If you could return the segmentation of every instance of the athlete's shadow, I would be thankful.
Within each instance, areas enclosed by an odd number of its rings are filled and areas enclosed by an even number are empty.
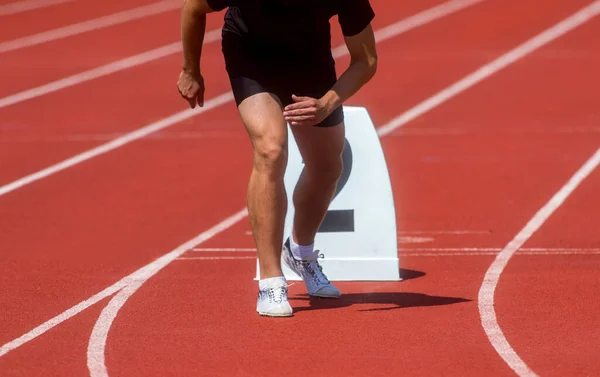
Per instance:
[[[401,292],[373,292],[371,293],[358,293],[342,294],[342,297],[338,299],[330,299],[314,297],[304,294],[293,296],[288,299],[291,301],[309,301],[309,307],[298,307],[294,308],[294,312],[298,312],[306,310],[311,310],[330,309],[347,307],[355,305],[362,305],[366,304],[370,306],[377,305],[381,307],[359,309],[357,310],[366,312],[392,310],[413,307],[438,306],[472,301],[468,299],[456,297],[432,296],[423,293]],[[401,270],[401,276],[405,280],[421,277],[426,274],[419,271],[405,270]]]

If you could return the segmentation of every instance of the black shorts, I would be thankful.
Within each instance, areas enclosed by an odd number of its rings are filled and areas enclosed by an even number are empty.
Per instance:
[[[337,79],[334,60],[330,53],[326,54],[320,54],[319,58],[306,58],[299,54],[286,54],[271,47],[249,42],[244,38],[234,34],[223,33],[222,48],[227,70],[235,100],[238,105],[245,99],[255,94],[262,93],[272,93],[280,99],[284,107],[293,102],[292,95],[320,98],[334,85]],[[344,121],[343,109],[340,105],[331,115],[315,126],[324,127],[336,126]]]

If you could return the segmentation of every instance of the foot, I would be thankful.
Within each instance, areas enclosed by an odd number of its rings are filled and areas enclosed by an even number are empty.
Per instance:
[[[284,264],[288,267],[304,280],[308,293],[312,296],[332,298],[339,298],[341,294],[340,290],[331,283],[323,272],[321,267],[318,262],[318,257],[319,251],[315,250],[313,254],[300,260],[295,258],[291,251],[289,238],[284,244],[282,254]]]
[[[287,317],[293,315],[293,311],[288,301],[288,289],[287,282],[283,279],[278,279],[277,281],[270,283],[266,286],[259,289],[256,311],[262,316],[279,317]]]

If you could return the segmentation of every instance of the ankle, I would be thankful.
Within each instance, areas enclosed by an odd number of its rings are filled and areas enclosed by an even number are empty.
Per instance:
[[[264,289],[274,286],[287,285],[287,282],[284,276],[276,276],[272,277],[259,279],[259,289],[263,290]]]
[[[266,265],[265,266],[261,266],[260,273],[260,280],[262,280],[281,277],[284,276],[283,272],[280,266],[277,266],[273,265],[272,268],[268,268],[271,266]]]
[[[309,244],[299,245],[294,239],[293,235],[290,239],[290,248],[293,255],[295,259],[300,260],[304,259],[312,255],[314,251],[314,242]]]

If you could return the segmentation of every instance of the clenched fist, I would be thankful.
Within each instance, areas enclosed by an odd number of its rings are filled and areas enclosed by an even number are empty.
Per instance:
[[[197,103],[201,108],[204,103],[204,91],[205,91],[203,78],[201,74],[193,74],[185,70],[183,70],[180,75],[177,84],[179,93],[182,97],[187,100],[191,108],[194,109]]]

